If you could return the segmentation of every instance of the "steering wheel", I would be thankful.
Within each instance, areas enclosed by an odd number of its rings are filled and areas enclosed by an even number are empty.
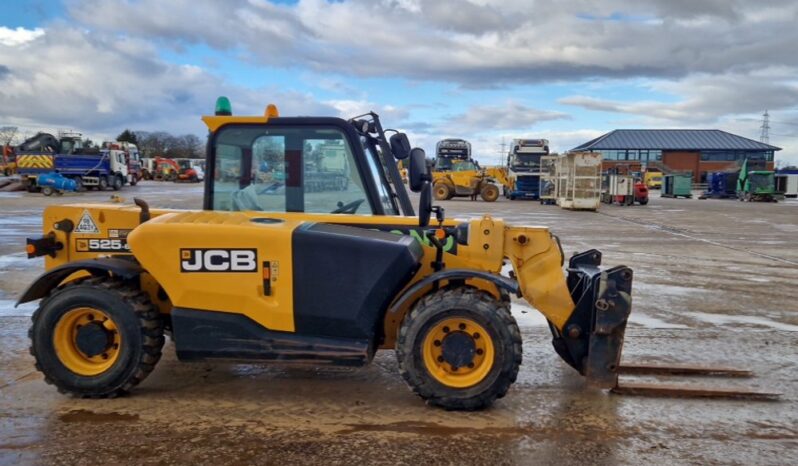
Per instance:
[[[338,202],[338,208],[330,212],[333,214],[339,214],[343,213],[348,214],[355,214],[359,207],[365,200],[363,197],[362,199],[358,199],[349,203],[344,205],[342,202]]]

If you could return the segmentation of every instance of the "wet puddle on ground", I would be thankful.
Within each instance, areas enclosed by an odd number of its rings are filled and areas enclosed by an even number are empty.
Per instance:
[[[134,414],[128,414],[112,412],[100,413],[82,409],[72,410],[66,413],[59,415],[59,420],[66,423],[98,423],[121,422],[133,422],[138,421],[140,415]]]

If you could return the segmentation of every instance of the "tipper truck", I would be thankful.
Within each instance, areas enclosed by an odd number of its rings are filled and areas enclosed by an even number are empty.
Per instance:
[[[83,147],[79,137],[68,136],[57,139],[50,134],[40,133],[19,146],[17,150],[17,171],[21,178],[23,184],[31,193],[40,190],[37,180],[40,175],[48,173],[56,173],[73,180],[79,189],[84,186],[92,186],[102,190],[108,187],[118,190],[128,181],[128,168],[125,152],[119,149],[103,149],[96,153]]]

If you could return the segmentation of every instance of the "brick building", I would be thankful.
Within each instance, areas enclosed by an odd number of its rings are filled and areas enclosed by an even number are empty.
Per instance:
[[[720,130],[670,130],[620,129],[612,131],[572,149],[571,152],[600,152],[603,157],[605,170],[616,165],[642,165],[642,168],[658,168],[665,172],[691,172],[695,182],[705,182],[707,172],[722,171],[737,168],[747,159],[772,170],[774,152],[782,149]]]

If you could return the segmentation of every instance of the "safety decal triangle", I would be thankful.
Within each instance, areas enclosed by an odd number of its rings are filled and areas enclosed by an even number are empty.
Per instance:
[[[87,209],[84,211],[74,231],[77,233],[100,233],[99,229]]]

